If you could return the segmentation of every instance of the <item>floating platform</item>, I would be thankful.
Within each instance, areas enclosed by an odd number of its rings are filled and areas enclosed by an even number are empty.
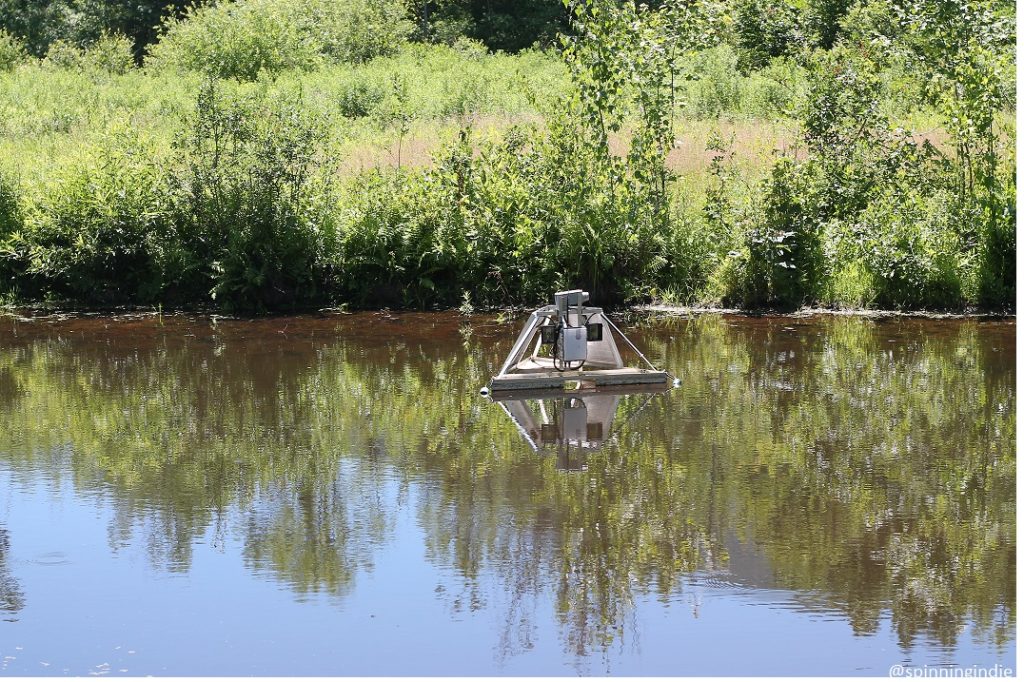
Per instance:
[[[668,387],[672,376],[652,364],[600,308],[585,305],[590,295],[580,289],[555,293],[555,304],[533,311],[520,333],[503,365],[482,392],[502,392],[535,389],[577,390],[582,386],[628,387],[635,386]],[[615,340],[616,334],[648,367],[640,368],[625,366]]]

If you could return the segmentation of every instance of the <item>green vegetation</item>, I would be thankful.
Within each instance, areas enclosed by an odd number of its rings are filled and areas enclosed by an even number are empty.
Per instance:
[[[21,40],[4,30],[0,28],[0,71],[9,71],[22,62],[26,61],[27,53]]]
[[[214,305],[233,310],[265,311],[335,304],[411,306],[506,305],[544,300],[555,289],[582,285],[604,302],[652,300],[751,307],[1012,308],[1015,295],[1015,207],[1013,7],[998,0],[864,0],[800,6],[774,0],[716,0],[648,6],[589,0],[560,5],[534,1],[506,14],[499,3],[248,0],[180,7],[163,17],[159,40],[132,29],[124,14],[98,12],[106,3],[49,2],[45,17],[18,0],[2,0],[0,35],[0,298],[94,304]]]
[[[88,318],[68,323],[8,321],[0,354],[0,454],[12,474],[67,482],[83,495],[101,497],[115,506],[113,543],[147,534],[154,562],[169,570],[189,570],[194,544],[214,528],[243,538],[247,566],[296,590],[343,595],[370,570],[381,545],[395,541],[390,529],[413,501],[428,560],[463,577],[466,593],[449,592],[452,602],[510,605],[509,628],[554,617],[568,654],[581,656],[619,646],[643,594],[674,601],[697,570],[735,579],[745,566],[728,548],[740,544],[762,564],[755,588],[795,590],[808,607],[842,613],[858,634],[891,627],[907,650],[923,637],[949,648],[966,636],[1012,648],[1015,629],[1016,421],[1013,325],[989,323],[868,322],[844,317],[802,322],[786,318],[665,320],[629,333],[655,359],[685,376],[685,388],[652,401],[630,421],[623,419],[644,396],[624,397],[617,438],[596,451],[570,450],[574,470],[560,471],[562,456],[530,449],[503,411],[475,394],[503,357],[513,327],[476,319],[461,326],[455,315],[425,319],[365,313],[318,320],[188,321],[181,316],[119,321]],[[3,547],[0,533],[0,606],[3,610]],[[553,613],[529,605],[551,602]]]
[[[0,0],[0,33],[6,32],[19,36],[30,53],[37,57],[44,57],[54,43],[61,42],[80,47],[86,46],[106,34],[119,34],[127,36],[133,43],[135,55],[141,57],[147,46],[156,39],[158,27],[163,16],[174,16],[190,4],[189,0],[136,0],[130,3],[117,0]]]
[[[203,72],[223,78],[254,80],[263,72],[273,74],[290,69],[314,70],[325,63],[356,62],[397,51],[411,29],[399,0],[348,0],[343,3],[321,0],[291,3],[278,0],[247,0],[243,2],[191,7],[181,18],[169,20],[159,43],[153,46],[146,62],[158,69],[173,68]]]

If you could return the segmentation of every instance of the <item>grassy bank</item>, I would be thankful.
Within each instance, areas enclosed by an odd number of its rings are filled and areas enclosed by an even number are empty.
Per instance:
[[[671,63],[671,98],[644,102],[643,92],[661,92],[663,74],[636,71],[645,61],[621,47],[633,70],[618,96],[629,102],[586,104],[596,81],[585,56],[528,50],[509,56],[462,38],[450,46],[403,43],[356,60],[337,56],[321,44],[301,63],[268,62],[258,70],[211,74],[197,58],[214,49],[185,29],[189,16],[173,26],[142,68],[133,65],[130,46],[108,38],[88,49],[65,48],[41,60],[19,56],[0,75],[0,294],[9,301],[61,301],[105,305],[209,306],[257,312],[339,304],[416,307],[521,304],[542,300],[559,287],[583,286],[599,300],[739,306],[963,309],[1012,307],[1014,298],[1015,206],[1012,99],[1005,99],[1006,65],[992,65],[992,96],[982,102],[985,125],[965,130],[944,99],[919,95],[925,77],[857,43],[798,57],[776,56],[757,68],[741,68],[743,53],[724,41],[684,51]]]

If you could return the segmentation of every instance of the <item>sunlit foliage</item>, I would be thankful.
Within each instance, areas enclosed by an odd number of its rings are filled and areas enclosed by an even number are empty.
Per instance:
[[[545,52],[488,53],[487,45],[461,35],[440,41],[440,25],[459,16],[483,17],[459,3],[237,1],[198,6],[169,18],[143,69],[134,68],[129,38],[103,31],[86,41],[53,39],[41,61],[29,58],[19,36],[0,33],[0,169],[4,196],[0,237],[0,297],[107,305],[125,302],[259,311],[338,304],[428,307],[520,304],[544,299],[557,288],[583,286],[606,302],[660,301],[790,309],[801,306],[1012,310],[1015,298],[1015,205],[1013,8],[1001,0],[911,0],[789,4],[774,0],[635,3],[583,0],[563,3],[564,35]],[[282,178],[303,158],[301,192],[274,181],[243,190],[276,225],[303,223],[303,229],[253,238],[245,206],[230,220],[228,203],[198,201],[196,168],[222,166],[216,145],[180,146],[220,111],[231,112],[221,130],[238,145],[262,150],[235,170]],[[406,42],[415,23],[424,41],[451,42],[451,47]],[[221,240],[213,249],[195,245],[203,229]],[[742,118],[749,129],[745,141],[728,132]],[[183,283],[176,273],[206,273]],[[120,284],[102,271],[127,273]],[[268,133],[281,122],[282,141]]]

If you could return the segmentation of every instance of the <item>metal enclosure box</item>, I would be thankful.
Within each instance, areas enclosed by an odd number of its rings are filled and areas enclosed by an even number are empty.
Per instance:
[[[567,327],[562,329],[562,361],[569,362],[585,361],[587,357],[587,331],[586,327]]]

